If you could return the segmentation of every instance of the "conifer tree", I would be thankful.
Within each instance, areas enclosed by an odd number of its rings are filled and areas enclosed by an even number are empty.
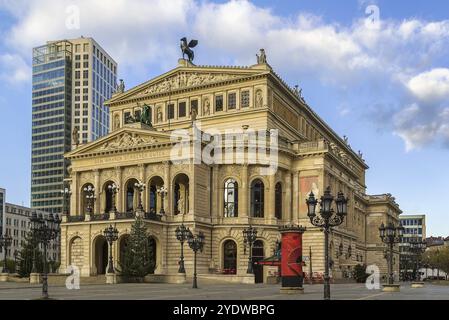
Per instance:
[[[20,277],[28,277],[32,271],[33,263],[33,259],[36,259],[36,272],[40,274],[43,270],[43,255],[39,249],[38,243],[36,239],[33,235],[33,231],[29,231],[25,236],[19,256],[17,263],[18,263],[19,268],[18,272]]]
[[[126,248],[125,248],[123,260],[119,263],[121,271],[121,275],[128,278],[141,278],[147,275],[151,271],[151,267],[154,266],[153,255],[149,251],[147,229],[143,220],[141,217],[137,217],[132,227],[130,235],[128,239]]]

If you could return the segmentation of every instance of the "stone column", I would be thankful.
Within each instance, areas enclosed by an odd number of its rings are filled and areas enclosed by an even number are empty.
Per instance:
[[[95,179],[94,184],[95,192],[95,196],[96,198],[94,202],[95,203],[94,208],[94,214],[100,214],[100,204],[101,200],[100,196],[101,194],[100,177],[100,171],[97,169],[94,170]]]
[[[79,182],[79,173],[77,172],[73,172],[72,175],[71,193],[72,192],[70,199],[70,216],[74,216],[82,214],[81,210],[80,209],[80,191],[82,195],[82,192],[78,186]]]
[[[192,160],[192,162],[189,166],[189,186],[188,190],[189,194],[188,199],[188,212],[186,207],[186,212],[189,214],[194,214],[195,212],[195,196],[194,198],[195,190],[195,181],[196,183],[195,174],[195,166],[193,162]],[[186,206],[187,204],[187,198],[186,200]]]
[[[141,195],[143,210],[146,212],[150,211],[148,210],[147,209],[147,202],[148,204],[147,197],[148,192],[147,187],[147,185],[145,179],[146,169],[146,165],[144,164],[138,164],[139,172],[140,178],[139,176],[140,182],[142,182],[145,186],[145,188]]]
[[[292,200],[293,208],[292,221],[294,222],[298,222],[299,216],[299,172],[295,171],[293,175],[293,194],[292,192],[293,198],[293,202]]]
[[[293,201],[292,194],[292,176],[289,170],[285,175],[285,190],[283,190],[284,195],[284,199],[283,206],[285,208],[283,214],[283,219],[289,222],[293,221],[292,220],[292,199]]]
[[[241,191],[241,196],[239,193],[239,216],[242,217],[248,217],[249,213],[248,212],[248,195],[249,197],[248,188],[248,165],[249,164],[245,163],[242,166],[242,171],[241,178],[242,182]]]
[[[219,202],[221,190],[221,186],[219,186],[218,178],[218,174],[219,166],[217,165],[213,165],[212,168],[212,185],[210,186],[211,190],[212,198],[211,196],[212,202],[212,207],[211,205],[212,210],[215,210],[215,212],[211,213],[213,217],[220,217],[221,209],[219,209],[223,207]]]
[[[173,192],[171,184],[170,167],[171,164],[170,161],[165,161],[163,162],[164,166],[164,185],[168,192],[164,200],[164,210],[166,214],[167,215],[172,215],[171,210],[172,192]]]
[[[124,212],[123,203],[123,192],[125,192],[122,179],[122,168],[120,167],[115,167],[116,174],[117,178],[118,188],[119,186],[119,191],[116,195],[115,202],[116,200],[116,205],[118,212]]]
[[[268,199],[268,211],[266,217],[271,221],[269,222],[275,221],[275,189],[276,179],[275,181],[276,176],[273,174],[274,175],[270,175],[268,181],[269,179]]]

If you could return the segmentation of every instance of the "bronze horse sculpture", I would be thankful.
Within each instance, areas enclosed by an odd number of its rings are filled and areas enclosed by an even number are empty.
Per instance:
[[[194,54],[193,50],[190,49],[193,48],[198,44],[198,41],[196,40],[191,40],[188,44],[186,37],[184,37],[180,40],[181,42],[180,46],[183,56],[183,60],[184,58],[184,56],[187,55],[189,62],[192,62],[194,58]]]

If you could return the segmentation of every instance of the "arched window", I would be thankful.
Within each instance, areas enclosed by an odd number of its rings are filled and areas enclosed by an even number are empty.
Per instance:
[[[228,179],[225,181],[224,188],[224,216],[227,217],[237,217],[238,215],[238,183],[233,179]]]
[[[278,219],[282,219],[282,199],[283,201],[282,186],[280,182],[276,184],[275,189],[275,217]]]
[[[104,212],[107,213],[108,213],[114,209],[113,197],[113,193],[109,186],[111,186],[115,183],[111,181],[109,181],[104,184],[103,191],[105,196],[104,197]]]
[[[251,187],[251,215],[252,217],[256,217],[263,218],[264,216],[264,185],[262,181],[258,179],[257,179],[252,182]]]
[[[237,247],[236,243],[232,240],[226,240],[223,245],[223,272],[226,274],[236,274],[237,270]]]
[[[160,211],[162,203],[161,195],[157,193],[159,189],[164,186],[164,182],[162,178],[158,176],[154,177],[150,180],[148,191],[149,189],[149,212],[154,213],[156,213]]]
[[[135,179],[130,179],[127,183],[125,193],[126,191],[125,197],[126,195],[125,204],[126,212],[134,212],[135,209],[137,209],[138,196],[138,192],[136,192],[135,187],[135,185],[138,181]]]
[[[174,201],[173,205],[175,214],[185,214],[189,212],[189,179],[187,175],[183,174],[179,174],[174,181],[174,195],[173,199]]]
[[[89,212],[89,208],[91,213],[95,212],[95,202],[93,198],[90,197],[94,194],[94,191],[88,191],[90,187],[90,190],[94,190],[94,188],[93,184],[89,183],[87,183],[82,187],[81,192],[81,209],[83,214],[85,214]]]

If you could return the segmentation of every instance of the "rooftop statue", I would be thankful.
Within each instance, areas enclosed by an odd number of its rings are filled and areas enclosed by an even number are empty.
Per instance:
[[[263,64],[267,63],[267,59],[264,49],[260,49],[260,54],[258,55],[256,54],[257,59],[257,63],[259,64]]]
[[[150,107],[146,104],[144,104],[141,115],[140,122],[149,126],[152,126],[151,119],[151,111]]]
[[[125,86],[124,81],[125,80],[121,79],[120,78],[119,83],[117,87],[116,93],[124,93],[125,89]]]
[[[183,56],[183,60],[184,58],[184,56],[187,55],[189,62],[192,62],[194,59],[194,53],[192,49],[190,48],[194,48],[198,43],[198,41],[196,40],[191,40],[188,44],[186,37],[184,37],[180,40],[181,42],[180,46]]]

